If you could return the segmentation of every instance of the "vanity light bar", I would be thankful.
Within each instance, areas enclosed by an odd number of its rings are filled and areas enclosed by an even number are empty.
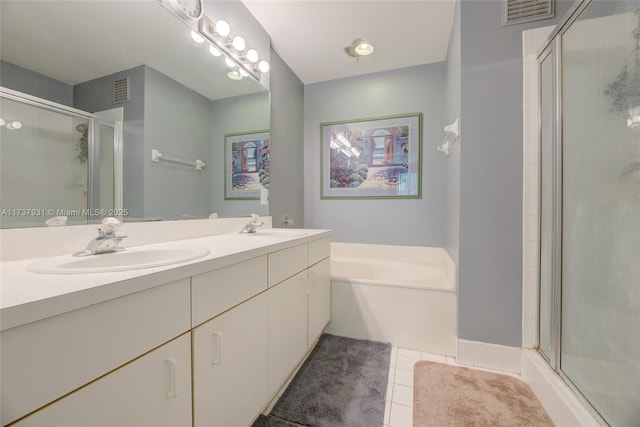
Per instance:
[[[232,50],[233,46],[227,44],[226,38],[220,40],[220,36],[215,29],[215,22],[205,15],[199,22],[199,30],[200,34],[213,44],[222,54],[234,62],[249,75],[253,77],[256,81],[260,81],[261,75],[260,71],[256,70],[250,62],[246,61],[238,55]]]

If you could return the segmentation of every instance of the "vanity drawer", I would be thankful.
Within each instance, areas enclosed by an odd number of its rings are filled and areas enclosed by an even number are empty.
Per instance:
[[[4,331],[0,335],[2,354],[0,373],[2,380],[2,426],[58,398],[174,338],[190,329],[190,299],[188,278],[46,319]]]
[[[191,281],[192,291],[192,326],[196,326],[212,318],[267,289],[267,256],[261,256],[255,258],[192,277]]]
[[[307,248],[307,244],[304,244],[278,251],[268,254],[268,286],[271,287],[296,274],[306,269],[308,265]]]
[[[315,240],[308,243],[308,262],[309,266],[313,265],[317,263],[330,256],[330,237],[325,237],[320,239]]]

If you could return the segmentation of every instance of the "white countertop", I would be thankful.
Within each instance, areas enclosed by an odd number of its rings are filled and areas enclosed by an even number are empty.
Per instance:
[[[83,274],[40,274],[27,271],[25,267],[36,259],[30,259],[2,262],[0,277],[0,330],[5,330],[70,311],[185,278],[317,239],[330,236],[330,230],[315,230],[305,229],[306,234],[301,236],[283,237],[244,235],[236,233],[144,245],[150,248],[189,245],[199,246],[209,249],[210,253],[206,256],[187,262],[158,267],[116,272]]]

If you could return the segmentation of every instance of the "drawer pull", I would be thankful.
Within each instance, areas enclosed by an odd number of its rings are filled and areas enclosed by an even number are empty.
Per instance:
[[[222,351],[223,337],[220,332],[215,331],[212,333],[213,341],[213,354],[215,355],[211,362],[212,366],[218,365],[222,363]]]
[[[177,395],[176,390],[176,374],[177,362],[174,358],[167,357],[164,362],[169,364],[169,373],[170,377],[169,386],[169,390],[166,394],[166,398],[176,398]]]

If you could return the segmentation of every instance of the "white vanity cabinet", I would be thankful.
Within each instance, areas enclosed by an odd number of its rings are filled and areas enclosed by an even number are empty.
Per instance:
[[[121,297],[0,332],[1,360],[2,426],[7,424],[75,390],[166,342],[190,330],[190,302],[189,280],[185,279]]]
[[[310,287],[308,299],[308,328],[307,335],[308,339],[307,343],[308,347],[314,344],[321,334],[324,328],[328,323],[330,319],[331,287],[330,278],[330,260],[327,258],[309,268],[309,281]]]
[[[261,293],[193,330],[193,379],[194,401],[194,426],[244,427],[250,425],[269,400],[268,385],[268,328],[266,320],[268,315],[268,299],[266,293]]]
[[[1,425],[38,426],[144,426],[244,427],[251,424],[267,405],[316,341],[329,320],[330,309],[329,238],[326,232],[316,238],[306,237],[303,242],[282,244],[275,240],[261,248],[249,247],[253,254],[239,250],[225,259],[196,265],[140,277],[139,281],[105,283],[100,289],[87,288],[87,292],[66,297],[81,299],[80,308],[0,331],[2,397]],[[97,292],[134,284],[140,286],[138,291],[120,292],[119,296],[86,302]],[[235,234],[228,242],[241,247]]]
[[[269,269],[269,388],[271,396],[281,387],[309,349],[316,341],[329,320],[330,314],[330,289],[329,238],[323,238],[301,245],[272,253],[268,255]]]
[[[194,416],[194,425],[230,427],[249,425],[268,401],[268,329],[267,325],[268,303],[266,292],[268,271],[267,256],[264,255],[192,277],[192,313]]]
[[[307,308],[308,288],[307,271],[305,270],[275,286],[269,290],[269,316],[268,321],[269,329],[268,333],[269,339],[269,389],[270,395],[274,395],[285,381],[307,351]]]
[[[139,358],[38,411],[15,424],[17,426],[71,426],[83,427],[100,425],[105,426],[152,426],[156,427],[169,426],[191,426],[191,342],[189,332],[181,336]]]

